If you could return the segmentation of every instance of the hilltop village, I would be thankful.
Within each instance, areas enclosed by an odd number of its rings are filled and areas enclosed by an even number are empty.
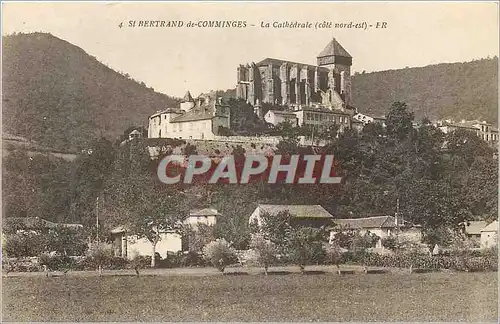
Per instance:
[[[348,129],[360,130],[369,123],[378,123],[385,126],[385,116],[371,116],[361,113],[364,108],[352,106],[351,69],[353,57],[334,37],[317,56],[317,65],[312,65],[272,58],[266,58],[260,61],[242,64],[236,68],[236,99],[251,105],[255,116],[268,126],[274,128],[286,123],[294,127],[307,127],[311,132],[311,136],[302,136],[302,144],[321,145],[321,142],[313,141],[314,132],[335,125],[340,133]],[[218,90],[193,98],[188,90],[178,107],[168,107],[149,116],[147,134],[148,138],[167,138],[235,142],[248,142],[277,143],[280,137],[262,133],[255,136],[226,136],[231,130],[231,107],[228,98],[223,98]],[[498,142],[498,130],[488,121],[470,120],[453,121],[448,119],[433,121],[433,124],[446,134],[457,129],[473,131],[479,137],[493,146]]]

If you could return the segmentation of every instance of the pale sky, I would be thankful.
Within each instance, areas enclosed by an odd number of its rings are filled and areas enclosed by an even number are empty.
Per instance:
[[[121,71],[165,94],[181,96],[189,89],[193,95],[215,89],[235,88],[237,67],[239,63],[256,62],[268,57],[315,64],[317,55],[334,36],[353,57],[353,71],[377,71],[448,62],[462,62],[499,54],[498,6],[493,2],[474,3],[452,2],[443,3],[415,2],[384,3],[366,2],[334,3],[330,2],[302,3],[157,3],[96,3],[3,3],[2,30],[3,35],[15,32],[48,32],[77,46],[117,71]],[[183,20],[185,25],[189,20],[245,20],[249,26],[242,28],[118,28],[119,23],[127,24],[128,20]],[[378,22],[387,22],[387,29],[296,29],[260,28],[261,22],[323,22],[366,22],[374,25]]]

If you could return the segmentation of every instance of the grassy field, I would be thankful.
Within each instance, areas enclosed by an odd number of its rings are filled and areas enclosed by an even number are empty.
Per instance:
[[[498,315],[497,272],[491,273],[450,273],[351,275],[341,276],[331,274],[315,275],[304,275],[296,274],[284,275],[208,276],[204,277],[184,276],[146,276],[137,278],[132,276],[84,277],[21,277],[3,278],[3,321],[243,321],[450,321],[497,321]]]

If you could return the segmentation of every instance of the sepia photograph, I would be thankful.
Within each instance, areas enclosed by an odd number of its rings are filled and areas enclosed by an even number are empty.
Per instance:
[[[499,2],[332,1],[92,2],[41,2],[2,1],[1,82],[2,322],[499,322],[498,277],[498,168]]]

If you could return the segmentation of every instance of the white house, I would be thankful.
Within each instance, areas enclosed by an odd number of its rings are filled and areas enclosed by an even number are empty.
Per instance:
[[[481,230],[488,225],[486,221],[469,221],[464,224],[465,235],[472,241],[479,245],[481,240]]]
[[[333,223],[344,228],[358,230],[362,236],[363,235],[368,232],[372,233],[381,238],[377,243],[376,248],[382,248],[382,244],[381,240],[392,235],[396,235],[396,234],[416,243],[420,242],[422,238],[421,227],[417,225],[413,225],[398,218],[393,216],[374,216],[370,217],[345,219],[335,219]],[[330,233],[330,238],[332,241],[337,231],[335,228]]]
[[[497,220],[494,221],[482,229],[481,230],[481,247],[484,248],[488,248],[496,246],[498,243],[498,228],[499,224]]]
[[[117,256],[132,259],[135,255],[150,256],[152,251],[152,244],[145,238],[138,239],[136,235],[129,235],[124,227],[120,226],[112,230],[114,254]],[[167,256],[167,252],[178,252],[182,250],[182,242],[183,238],[180,234],[173,232],[160,233],[160,240],[157,244],[155,249],[163,259]],[[211,226],[215,225],[217,223],[217,219],[220,215],[216,209],[208,208],[197,210],[192,210],[184,222],[186,225],[190,225],[194,228],[200,224],[205,224]]]
[[[362,113],[357,113],[353,116],[353,120],[354,119],[360,122],[361,122],[365,125],[374,121],[374,118],[367,115],[361,114]]]
[[[288,111],[270,110],[265,114],[264,119],[266,122],[271,124],[276,125],[283,122],[287,122],[292,124],[293,126],[297,126],[297,118],[294,112]]]
[[[193,139],[200,139],[213,140],[219,133],[219,126],[230,128],[230,107],[222,103],[222,98],[218,96],[217,92],[201,95],[194,100],[188,91],[178,108],[168,108],[162,111],[157,112],[149,117],[148,138],[170,138]]]
[[[297,118],[298,125],[302,126],[306,125],[312,127],[320,127],[325,125],[334,124],[339,125],[339,132],[342,132],[347,129],[351,129],[351,120],[352,110],[341,108],[335,109],[331,109],[319,106],[317,107],[303,107],[299,109],[294,111]]]
[[[462,129],[470,131],[474,133],[483,140],[491,144],[498,144],[499,138],[498,129],[491,124],[485,121],[476,121],[478,120],[469,121],[463,120],[459,122],[454,122],[450,120],[436,121],[434,125],[440,129],[444,133],[449,133],[459,129]]]

